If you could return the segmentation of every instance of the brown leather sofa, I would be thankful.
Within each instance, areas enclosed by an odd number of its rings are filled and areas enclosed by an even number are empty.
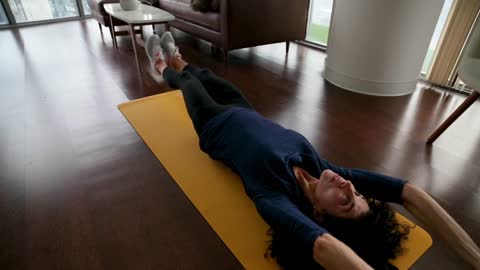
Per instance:
[[[289,41],[305,39],[306,33],[308,14],[309,0],[220,0],[220,12],[198,12],[193,10],[190,5],[191,0],[157,0],[156,6],[173,14],[177,19],[168,23],[168,25],[210,42],[217,47],[224,49],[225,61],[230,50],[280,42],[287,42],[287,52],[288,54]]]

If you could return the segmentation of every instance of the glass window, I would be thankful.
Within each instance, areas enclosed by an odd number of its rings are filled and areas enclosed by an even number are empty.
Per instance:
[[[433,56],[439,41],[445,25],[449,13],[452,6],[453,0],[445,0],[442,10],[440,15],[435,29],[426,55],[425,58],[424,63],[422,67],[421,73],[426,74],[432,62]]]
[[[76,0],[8,0],[8,2],[16,20],[18,24],[19,23],[35,21],[48,20],[52,19],[79,16]]]
[[[309,21],[307,37],[307,40],[324,45],[327,45],[328,36],[330,21],[333,5],[333,0],[315,0],[311,1]]]
[[[82,4],[85,16],[86,15],[90,15],[91,13],[91,11],[87,3],[87,0],[82,0]]]
[[[9,24],[8,19],[3,8],[2,4],[0,2],[0,25]]]

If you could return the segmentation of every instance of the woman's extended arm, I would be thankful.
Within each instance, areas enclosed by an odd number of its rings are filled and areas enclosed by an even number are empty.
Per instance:
[[[369,270],[373,269],[352,250],[342,242],[331,235],[324,229],[307,217],[284,195],[277,196],[260,198],[254,201],[258,211],[265,221],[276,228],[280,228],[285,232],[297,239],[299,244],[303,244],[306,249],[313,251],[313,259],[327,270],[341,270],[345,269],[360,270]]]
[[[480,270],[480,249],[469,236],[454,220],[434,199],[425,192],[408,183],[404,187],[402,194],[402,197],[404,201],[403,206],[418,219],[431,228],[442,237],[451,248],[457,252],[460,256],[477,270]]]
[[[374,270],[351,249],[346,245],[331,235],[326,233],[317,238],[314,244],[314,249],[313,256],[316,262],[323,266],[326,270],[342,270],[346,269],[359,270]]]

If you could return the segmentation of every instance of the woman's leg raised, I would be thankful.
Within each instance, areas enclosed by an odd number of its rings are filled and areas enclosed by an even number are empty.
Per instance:
[[[209,120],[218,114],[226,110],[226,106],[216,103],[208,93],[201,82],[188,71],[177,72],[174,68],[166,67],[162,73],[164,78],[171,88],[180,89],[182,92],[187,109],[187,111],[191,119],[197,134],[200,135],[203,127]]]
[[[174,66],[180,66],[184,71],[188,71],[194,76],[201,81],[207,91],[214,100],[219,103],[223,105],[230,105],[243,107],[253,109],[253,107],[246,98],[238,87],[237,87],[230,82],[220,77],[215,74],[210,70],[205,68],[199,68],[185,62],[181,57],[181,55],[179,55],[174,58],[172,62]]]
[[[228,107],[218,103],[210,96],[201,82],[189,72],[183,70],[187,64],[184,60],[175,64],[172,60],[177,52],[170,52],[169,49],[173,39],[168,31],[160,38],[156,35],[149,37],[146,43],[146,51],[154,71],[162,75],[171,88],[178,89],[182,91],[187,110],[196,131],[199,136],[205,124],[212,118],[218,114],[226,110]],[[162,48],[162,39],[168,43],[164,44],[166,49]]]

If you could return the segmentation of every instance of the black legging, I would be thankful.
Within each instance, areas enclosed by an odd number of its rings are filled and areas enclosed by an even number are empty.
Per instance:
[[[171,88],[178,88],[182,91],[188,113],[192,121],[197,134],[200,135],[201,131],[204,126],[211,118],[233,106],[243,107],[254,110],[253,108],[243,95],[239,89],[231,83],[217,76],[208,69],[200,69],[191,65],[187,65],[180,73],[169,67],[164,70],[163,75],[165,80]]]

